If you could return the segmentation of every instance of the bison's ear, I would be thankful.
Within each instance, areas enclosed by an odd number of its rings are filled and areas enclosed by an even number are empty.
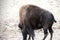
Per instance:
[[[21,30],[22,28],[22,27],[19,23],[18,26]]]

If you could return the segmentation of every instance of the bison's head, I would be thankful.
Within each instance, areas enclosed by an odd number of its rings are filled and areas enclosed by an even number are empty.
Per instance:
[[[18,23],[18,27],[22,30],[22,26],[19,24]]]

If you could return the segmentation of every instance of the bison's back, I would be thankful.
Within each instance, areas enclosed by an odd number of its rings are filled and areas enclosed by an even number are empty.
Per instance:
[[[34,26],[36,26],[37,22],[38,23],[37,21],[39,21],[39,18],[42,12],[42,8],[41,10],[39,7],[32,5],[24,5],[26,6],[22,6],[20,10],[20,16],[19,14],[20,18],[20,23],[23,24],[24,22],[24,20],[29,20],[30,23]],[[35,24],[35,23],[36,23],[36,24]]]

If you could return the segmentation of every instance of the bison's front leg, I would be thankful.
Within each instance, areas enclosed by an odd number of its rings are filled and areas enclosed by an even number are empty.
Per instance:
[[[30,34],[28,40],[32,40],[30,38]]]
[[[26,30],[22,30],[23,40],[27,40],[27,34]]]
[[[29,36],[28,40],[31,40],[32,37],[32,40],[34,40],[34,35],[35,37],[34,30],[31,28],[28,33],[29,35]]]
[[[33,36],[34,35],[30,36],[30,34],[28,40],[31,40],[31,37],[32,37],[32,40],[33,40],[34,40],[34,36]]]

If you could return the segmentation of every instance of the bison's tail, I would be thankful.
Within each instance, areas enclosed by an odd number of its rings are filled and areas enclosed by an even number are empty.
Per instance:
[[[55,23],[58,21],[54,20]]]

